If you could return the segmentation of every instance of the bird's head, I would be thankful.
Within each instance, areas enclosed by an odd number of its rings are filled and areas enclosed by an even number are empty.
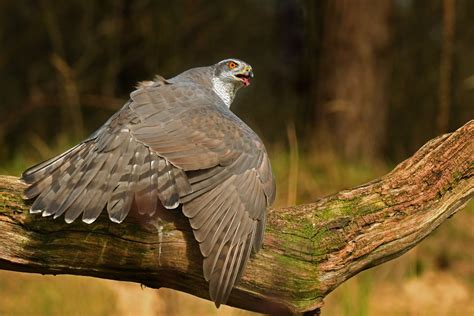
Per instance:
[[[253,74],[252,67],[248,64],[238,59],[226,59],[214,65],[212,81],[213,90],[224,102],[229,107],[230,107],[237,91],[241,87],[250,85],[250,79],[253,78]]]
[[[221,80],[226,83],[229,83],[235,86],[237,89],[241,87],[250,85],[250,79],[253,78],[253,74],[252,67],[244,61],[237,59],[227,59],[222,61],[221,61],[215,65],[215,77]]]

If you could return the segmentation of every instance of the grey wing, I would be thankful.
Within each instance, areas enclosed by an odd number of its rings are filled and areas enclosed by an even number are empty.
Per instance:
[[[184,172],[172,167],[168,161],[158,155],[143,144],[135,140],[127,126],[134,120],[127,106],[87,140],[62,154],[25,171],[22,176],[23,181],[29,185],[24,194],[27,199],[37,197],[29,210],[33,213],[42,213],[43,217],[53,215],[55,219],[65,213],[65,222],[71,223],[81,215],[84,222],[91,223],[95,221],[105,207],[110,219],[115,222],[121,223],[129,213],[133,200],[135,200],[139,210],[143,214],[153,215],[158,208],[158,197],[166,208],[175,208],[178,204],[179,196],[190,191],[190,185],[186,182],[176,185],[176,180],[184,177]]]
[[[205,278],[210,282],[210,295],[217,305],[226,302],[235,283],[241,276],[252,250],[258,251],[262,243],[267,206],[274,201],[275,187],[270,164],[262,142],[247,126],[228,110],[220,111],[214,102],[221,102],[211,95],[190,86],[191,94],[181,90],[182,98],[173,99],[162,91],[158,94],[151,89],[140,90],[133,94],[131,107],[141,119],[141,124],[134,127],[133,133],[136,137],[168,160],[175,166],[185,171],[192,189],[190,193],[180,196],[180,201],[183,205],[183,212],[189,219],[195,238],[199,243],[201,252],[204,258],[203,268]]]
[[[187,197],[184,197],[183,213],[188,217],[196,239],[199,243],[200,249],[204,258],[203,267],[204,277],[210,284],[210,297],[218,305],[226,302],[235,283],[240,277],[244,270],[252,250],[258,251],[261,247],[265,225],[266,209],[268,203],[258,175],[256,169],[247,169],[242,173],[232,174],[209,191],[187,201]],[[208,173],[210,177],[200,181],[208,181],[215,177],[220,177],[219,173],[214,176],[211,169]],[[200,182],[192,183],[194,178],[190,177],[192,187],[199,187]]]

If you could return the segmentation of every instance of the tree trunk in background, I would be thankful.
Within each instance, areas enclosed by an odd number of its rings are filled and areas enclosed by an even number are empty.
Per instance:
[[[453,49],[455,29],[455,0],[443,0],[443,29],[440,66],[439,91],[439,109],[437,119],[438,132],[443,133],[448,130],[450,114],[450,108],[452,89],[451,90],[453,55]]]
[[[375,159],[380,155],[385,136],[387,100],[387,80],[389,73],[388,53],[390,41],[390,31],[391,1],[387,0],[379,1],[363,0],[359,1],[343,0],[327,1],[325,16],[322,49],[314,98],[316,102],[316,119],[318,131],[339,152],[347,159]]]

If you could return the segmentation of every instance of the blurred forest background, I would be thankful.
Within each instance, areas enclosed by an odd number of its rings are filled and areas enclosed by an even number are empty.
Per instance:
[[[141,0],[67,1],[0,1],[0,174],[19,175],[26,167],[61,152],[90,134],[124,103],[137,81],[150,79],[156,74],[171,77],[188,68],[211,64],[228,57],[241,58],[254,66],[255,78],[249,88],[241,90],[232,109],[260,135],[267,145],[277,179],[278,196],[276,206],[308,202],[320,196],[363,183],[384,174],[430,139],[442,133],[453,131],[474,117],[474,0],[366,0],[206,1],[202,0],[164,1]],[[323,311],[325,315],[474,315],[474,204],[469,206],[447,222],[417,247],[400,258],[352,278],[328,297]],[[247,312],[225,307],[216,311],[211,303],[183,294],[164,289],[141,289],[139,285],[81,277],[32,275],[0,271],[0,314],[15,315],[180,315],[192,312],[200,314],[243,314]]]

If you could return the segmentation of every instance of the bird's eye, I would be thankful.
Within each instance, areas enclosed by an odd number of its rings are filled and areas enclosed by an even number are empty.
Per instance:
[[[236,62],[232,61],[231,61],[227,63],[227,65],[229,69],[233,69],[237,67],[238,66]]]

